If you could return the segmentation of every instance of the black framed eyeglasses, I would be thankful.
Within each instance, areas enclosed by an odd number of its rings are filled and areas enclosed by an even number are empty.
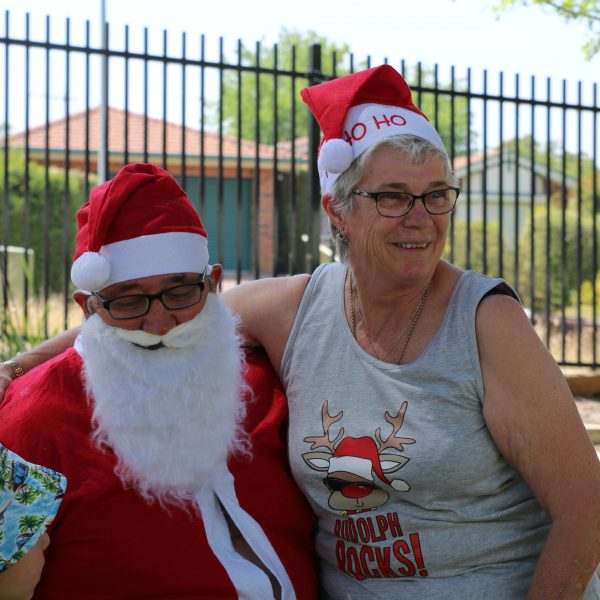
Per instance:
[[[377,210],[380,215],[385,217],[394,218],[400,217],[406,215],[413,207],[417,200],[422,200],[425,208],[428,213],[434,215],[441,215],[451,212],[454,208],[459,195],[460,189],[455,187],[449,187],[443,189],[430,191],[422,195],[416,195],[405,192],[392,191],[372,192],[357,189],[353,189],[352,193],[375,201]]]
[[[101,296],[96,292],[92,293],[104,309],[108,311],[111,317],[116,320],[132,319],[142,317],[148,313],[154,300],[159,300],[167,310],[181,310],[197,304],[201,301],[205,286],[206,269],[198,282],[182,284],[169,288],[157,294],[131,294],[108,299]]]

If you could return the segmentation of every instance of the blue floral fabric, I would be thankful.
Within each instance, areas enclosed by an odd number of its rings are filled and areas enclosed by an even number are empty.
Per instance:
[[[57,512],[66,488],[66,478],[59,473],[43,466],[30,463],[0,444],[0,573],[15,563],[32,548],[43,534]]]

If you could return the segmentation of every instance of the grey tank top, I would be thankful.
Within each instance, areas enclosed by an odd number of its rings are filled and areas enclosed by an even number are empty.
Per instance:
[[[406,598],[422,600],[513,599],[525,598],[535,565],[548,533],[550,521],[519,474],[503,458],[491,438],[482,416],[483,385],[476,340],[475,313],[480,300],[493,289],[514,294],[505,283],[470,271],[463,273],[455,286],[442,326],[417,360],[401,366],[380,361],[363,350],[353,338],[344,314],[345,265],[327,264],[316,269],[305,291],[283,356],[281,375],[288,399],[290,416],[289,451],[293,476],[310,501],[318,519],[317,544],[324,598],[365,600],[371,598]],[[586,598],[600,598],[600,594],[590,589]]]

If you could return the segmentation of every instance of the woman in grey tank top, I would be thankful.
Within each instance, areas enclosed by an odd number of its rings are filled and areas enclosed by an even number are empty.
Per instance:
[[[242,316],[244,335],[265,347],[286,388],[290,412],[289,455],[294,477],[310,501],[318,520],[317,544],[324,598],[506,599],[570,600],[600,597],[600,582],[594,574],[600,558],[600,466],[562,374],[535,334],[513,291],[502,281],[458,269],[440,259],[458,191],[443,144],[434,128],[412,103],[409,87],[392,67],[384,65],[303,90],[303,97],[319,121],[324,136],[319,161],[323,204],[344,263],[321,266],[310,276],[258,281],[231,290],[230,305]]]

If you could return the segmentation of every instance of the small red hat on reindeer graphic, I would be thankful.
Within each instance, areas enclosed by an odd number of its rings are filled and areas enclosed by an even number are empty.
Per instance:
[[[301,96],[316,118],[323,134],[318,159],[318,168],[322,194],[330,192],[337,177],[347,169],[354,160],[379,139],[400,134],[411,134],[422,138],[443,149],[444,145],[439,135],[427,118],[413,103],[411,91],[403,77],[390,65],[385,64],[301,90]]]

